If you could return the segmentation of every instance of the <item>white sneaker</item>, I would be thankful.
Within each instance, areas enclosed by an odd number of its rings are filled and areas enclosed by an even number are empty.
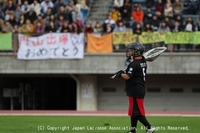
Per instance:
[[[155,127],[154,127],[152,127],[145,132],[147,133],[152,133],[157,130],[156,129]]]

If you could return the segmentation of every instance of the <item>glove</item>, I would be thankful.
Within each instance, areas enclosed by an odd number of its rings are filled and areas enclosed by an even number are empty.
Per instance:
[[[115,73],[115,74],[117,77],[121,77],[121,74],[124,73],[124,70],[120,70]]]

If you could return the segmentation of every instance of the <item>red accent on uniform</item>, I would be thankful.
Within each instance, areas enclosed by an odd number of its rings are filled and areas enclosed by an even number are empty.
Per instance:
[[[133,103],[133,97],[129,97],[129,104],[128,115],[131,116],[133,115],[133,106],[134,108]]]
[[[140,98],[136,98],[136,100],[138,107],[139,110],[141,115],[144,116],[145,116],[144,103],[144,99]],[[134,116],[133,111],[134,113],[134,98],[130,96],[129,97],[129,104],[128,115],[132,117]]]
[[[144,103],[144,99],[138,98],[136,98],[136,99],[138,106],[139,109],[142,116],[145,116]]]

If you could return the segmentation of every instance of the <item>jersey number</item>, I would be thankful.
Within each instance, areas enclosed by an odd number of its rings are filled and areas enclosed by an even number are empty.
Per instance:
[[[145,72],[145,68],[141,69],[143,70],[143,74],[144,78],[143,76],[145,82],[145,75],[146,77]]]

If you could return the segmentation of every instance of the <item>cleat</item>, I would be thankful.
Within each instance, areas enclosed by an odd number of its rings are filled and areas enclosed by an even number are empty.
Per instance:
[[[156,128],[154,127],[152,127],[145,132],[147,133],[154,133],[156,130]]]

